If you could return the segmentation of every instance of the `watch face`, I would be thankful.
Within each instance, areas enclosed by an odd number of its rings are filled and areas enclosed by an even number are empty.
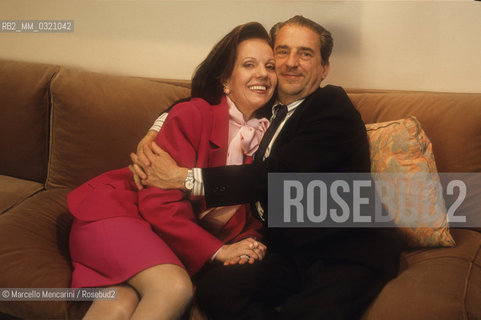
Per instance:
[[[192,190],[194,185],[194,184],[193,180],[189,179],[190,180],[186,180],[185,183],[185,188],[189,190]]]

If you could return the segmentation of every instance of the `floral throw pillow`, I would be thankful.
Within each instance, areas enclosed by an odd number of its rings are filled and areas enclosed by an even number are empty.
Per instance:
[[[398,226],[400,231],[409,247],[452,247],[456,245],[449,231],[446,211],[442,194],[439,190],[440,182],[438,176],[431,143],[415,117],[411,116],[406,119],[366,125],[370,145],[371,159],[371,171],[379,194],[386,209],[393,218],[394,223]],[[386,196],[389,190],[390,196]]]

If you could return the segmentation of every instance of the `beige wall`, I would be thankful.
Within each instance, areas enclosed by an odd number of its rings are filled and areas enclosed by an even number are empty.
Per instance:
[[[268,28],[275,22],[297,14],[301,14],[318,21],[333,32],[335,45],[328,82],[348,87],[470,92],[481,92],[481,2],[469,1],[296,1],[96,1],[44,1],[0,0],[0,20],[33,19],[72,19],[75,24],[75,32],[70,34],[24,33],[18,34],[0,33],[0,58],[63,64],[108,73],[143,76],[188,79],[195,67],[218,39],[236,25],[251,20],[260,21]]]

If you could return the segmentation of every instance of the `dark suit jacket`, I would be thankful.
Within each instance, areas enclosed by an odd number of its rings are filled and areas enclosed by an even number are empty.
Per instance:
[[[297,108],[288,120],[274,143],[269,157],[263,162],[258,161],[251,165],[207,168],[203,170],[207,206],[216,206],[258,201],[266,208],[267,190],[267,172],[370,172],[369,146],[365,126],[358,112],[342,88],[328,85],[315,91]],[[270,250],[282,252],[310,261],[318,258],[338,260],[347,260],[372,266],[392,276],[397,272],[400,252],[396,231],[392,229],[384,230],[376,228],[365,229],[341,228],[275,228],[266,231]]]

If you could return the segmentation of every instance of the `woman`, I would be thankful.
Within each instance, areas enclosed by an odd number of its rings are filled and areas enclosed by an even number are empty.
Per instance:
[[[250,215],[247,205],[206,209],[203,200],[188,200],[181,191],[150,188],[137,191],[128,167],[106,173],[86,183],[73,191],[68,198],[69,209],[75,218],[70,235],[70,249],[73,265],[72,287],[102,287],[118,289],[118,299],[111,301],[95,300],[84,318],[172,319],[180,317],[190,302],[193,290],[190,278],[207,263],[214,260],[227,264],[239,261],[245,264],[244,256],[251,257],[250,262],[264,258],[265,246],[255,240],[261,224]],[[254,112],[267,103],[273,95],[277,81],[274,69],[274,59],[267,31],[259,23],[249,23],[235,28],[216,45],[195,72],[192,82],[192,99],[173,107],[156,142],[183,166],[200,167],[242,163],[248,161],[256,149],[268,124],[267,119],[253,119]]]

